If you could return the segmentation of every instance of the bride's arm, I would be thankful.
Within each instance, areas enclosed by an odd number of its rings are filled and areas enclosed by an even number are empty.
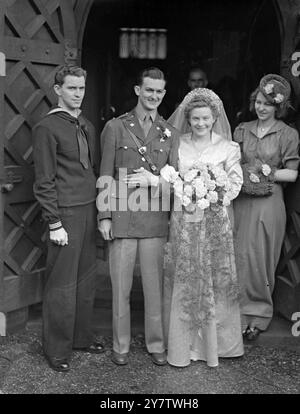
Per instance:
[[[238,143],[231,141],[228,149],[228,153],[225,165],[225,170],[231,183],[231,187],[230,191],[228,195],[231,200],[235,199],[238,195],[241,189],[243,182],[243,176],[242,169],[240,164],[241,156],[240,148]]]

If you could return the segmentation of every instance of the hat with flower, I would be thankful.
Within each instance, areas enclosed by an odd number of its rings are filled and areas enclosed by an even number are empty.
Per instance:
[[[291,92],[291,88],[289,83],[286,79],[279,75],[275,74],[267,74],[261,79],[259,84],[259,88],[262,93],[268,101],[275,105],[286,104],[289,99]]]

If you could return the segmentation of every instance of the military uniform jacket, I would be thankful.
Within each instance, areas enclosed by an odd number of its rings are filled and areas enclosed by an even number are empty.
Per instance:
[[[169,124],[158,113],[147,136],[145,136],[134,110],[110,121],[106,125],[101,136],[102,159],[98,183],[99,193],[97,201],[97,205],[99,212],[98,219],[112,218],[113,237],[118,238],[134,238],[165,237],[168,232],[168,221],[170,208],[168,204],[169,196],[162,187],[136,188],[129,188],[121,181],[124,175],[133,173],[135,169],[142,167],[152,172],[149,164],[139,152],[136,144],[132,138],[131,133],[137,137],[139,142],[146,150],[157,169],[154,174],[159,175],[160,169],[167,164],[172,165],[177,168],[179,132]]]

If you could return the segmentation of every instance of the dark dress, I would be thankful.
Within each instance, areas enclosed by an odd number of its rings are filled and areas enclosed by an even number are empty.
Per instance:
[[[273,313],[272,295],[275,281],[275,271],[279,260],[281,248],[285,232],[286,216],[282,185],[275,182],[272,196],[251,196],[241,193],[234,202],[235,227],[236,264],[240,283],[243,288],[243,294],[241,306],[242,314],[242,325],[244,330],[247,326],[256,327],[262,330],[266,330],[271,320]],[[265,136],[258,138],[256,134],[257,126],[257,120],[241,124],[236,128],[233,139],[241,145],[243,162],[253,163],[256,159],[278,169],[288,168],[297,170],[299,161],[298,150],[298,132],[278,119]]]

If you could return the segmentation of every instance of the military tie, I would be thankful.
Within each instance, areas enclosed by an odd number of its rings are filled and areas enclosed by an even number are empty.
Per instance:
[[[85,128],[86,127],[78,122],[77,125],[77,138],[79,149],[79,155],[80,161],[82,165],[85,169],[88,169],[89,165],[89,149],[86,136]]]
[[[152,121],[150,115],[146,115],[143,121],[143,130],[146,138],[148,134],[150,129],[151,129],[152,123]]]

